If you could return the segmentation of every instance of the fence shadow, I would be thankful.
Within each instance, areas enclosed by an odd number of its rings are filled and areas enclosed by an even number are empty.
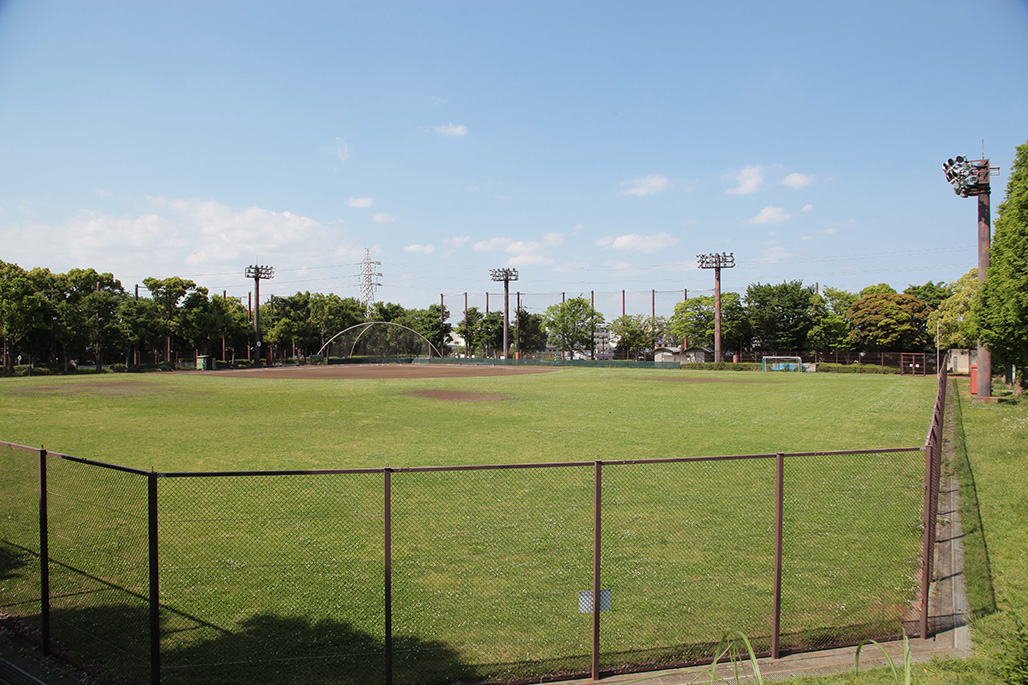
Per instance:
[[[385,683],[385,645],[382,639],[355,628],[348,622],[327,618],[313,622],[303,617],[261,613],[241,621],[238,629],[182,647],[165,648],[162,655],[162,683],[238,683],[242,682],[350,684]],[[407,636],[395,636],[393,678],[396,683],[441,684],[476,678],[476,669],[462,661],[456,651],[440,641],[427,641]]]
[[[0,540],[0,581],[12,579],[21,575],[18,571],[28,565],[25,559],[25,553],[17,551],[17,549],[11,546],[5,540]]]

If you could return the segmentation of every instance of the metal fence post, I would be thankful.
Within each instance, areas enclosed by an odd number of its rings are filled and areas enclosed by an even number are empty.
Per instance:
[[[161,654],[161,638],[159,598],[158,511],[158,498],[157,473],[151,471],[147,476],[148,494],[149,600],[149,616],[151,683],[155,685],[160,684],[161,674],[160,662]]]
[[[383,469],[384,475],[384,615],[385,681],[387,685],[392,685],[392,580],[391,557],[391,469],[387,467]]]
[[[593,612],[591,674],[593,680],[599,680],[600,633],[601,581],[600,577],[601,567],[601,509],[602,491],[601,476],[602,468],[601,463],[598,459],[594,464],[594,536],[592,608]]]
[[[932,568],[932,547],[933,529],[932,508],[931,501],[933,489],[931,481],[934,470],[934,439],[930,438],[925,447],[925,480],[924,485],[922,559],[920,623],[920,638],[928,639],[928,628],[929,598]]]
[[[771,651],[773,659],[778,659],[780,655],[780,644],[781,612],[783,543],[784,495],[784,454],[779,451],[776,455],[776,490],[775,535],[774,579],[773,600],[772,643]]]
[[[48,535],[47,461],[47,450],[40,448],[39,453],[38,471],[39,481],[39,542],[40,564],[40,600],[42,647],[45,655],[50,655],[51,651],[50,620],[50,593],[49,570]]]

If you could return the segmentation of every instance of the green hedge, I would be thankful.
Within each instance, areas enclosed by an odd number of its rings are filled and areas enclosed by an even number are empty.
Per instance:
[[[732,371],[761,371],[761,363],[741,362],[722,362],[718,363],[710,362],[700,362],[698,363],[682,363],[681,368],[687,370],[709,370]]]
[[[817,363],[817,372],[846,373],[871,374],[901,374],[901,368],[887,365],[883,367],[878,364],[847,364],[825,363]]]

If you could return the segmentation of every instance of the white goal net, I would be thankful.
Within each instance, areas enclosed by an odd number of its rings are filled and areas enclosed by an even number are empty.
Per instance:
[[[803,372],[802,358],[795,356],[766,356],[762,358],[762,372],[776,371],[791,372]]]

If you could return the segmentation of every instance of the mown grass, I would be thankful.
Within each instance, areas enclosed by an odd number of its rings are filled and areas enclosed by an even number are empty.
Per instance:
[[[796,374],[741,376],[727,372],[695,372],[569,369],[547,374],[493,378],[403,380],[284,380],[176,374],[7,379],[0,382],[0,439],[145,469],[190,470],[373,467],[647,458],[920,445],[935,392],[932,379]],[[417,389],[459,389],[507,396],[499,402],[448,402],[403,394]]]
[[[933,379],[788,375],[759,377],[740,384],[738,374],[576,369],[535,376],[413,381],[297,381],[181,375],[12,380],[0,396],[0,438],[105,461],[158,470],[277,469],[577,461],[913,446],[923,441],[935,389]],[[343,479],[308,476],[160,480],[161,568],[166,681],[268,679],[292,682],[375,682],[382,670],[382,475],[372,474]],[[592,618],[577,611],[578,592],[591,589],[592,468],[393,474],[393,590],[398,682],[528,678],[585,670]],[[614,611],[602,615],[604,667],[679,662],[702,657],[725,630],[742,629],[764,649],[769,636],[774,514],[774,461],[604,467],[604,587],[613,591]],[[919,453],[841,458],[799,457],[787,461],[784,640],[792,646],[853,639],[897,628],[916,581]],[[103,474],[66,461],[53,472],[55,552],[78,569],[55,574],[64,595],[55,608],[66,625],[103,646],[105,634],[145,635],[145,609],[135,595],[118,604],[112,592],[143,594],[146,519],[139,512],[142,477]],[[402,394],[431,387],[506,395],[503,402],[453,403]],[[121,664],[145,663],[146,640],[124,643]],[[82,571],[105,581],[82,580]]]

